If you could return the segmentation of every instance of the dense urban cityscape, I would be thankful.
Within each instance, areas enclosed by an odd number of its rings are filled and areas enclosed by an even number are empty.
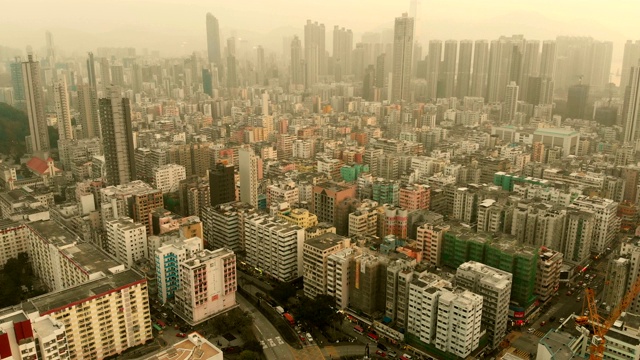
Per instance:
[[[0,360],[71,359],[270,359],[581,359],[640,360],[640,40],[626,40],[617,66],[613,40],[562,34],[538,41],[518,32],[490,39],[421,40],[419,27],[425,27],[417,0],[410,0],[404,13],[388,14],[393,27],[355,35],[348,25],[299,18],[300,31],[276,40],[282,47],[267,46],[229,31],[235,21],[212,12],[199,14],[205,41],[185,56],[152,49],[98,44],[82,51],[66,51],[56,44],[56,32],[43,31],[40,42],[15,49],[0,42]]]

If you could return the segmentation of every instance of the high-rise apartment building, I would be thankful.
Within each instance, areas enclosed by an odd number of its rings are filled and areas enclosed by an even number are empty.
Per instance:
[[[233,164],[218,163],[209,173],[210,201],[211,206],[216,206],[220,204],[231,202],[236,200],[235,187],[235,170]]]
[[[129,98],[123,98],[118,87],[109,87],[108,98],[101,98],[99,101],[99,110],[103,143],[105,156],[107,177],[106,182],[110,185],[118,185],[127,183],[136,178],[133,134],[130,103]]]
[[[202,245],[202,239],[195,237],[187,239],[176,239],[170,242],[166,243],[155,251],[154,258],[158,291],[157,293],[160,300],[163,304],[169,299],[173,298],[176,292],[180,287],[180,264],[185,261],[192,258],[197,253],[203,250]]]
[[[23,87],[29,124],[29,141],[27,141],[29,151],[34,152],[48,151],[50,149],[47,120],[45,117],[43,87],[41,83],[41,78],[40,63],[34,60],[33,55],[28,55],[28,60],[22,63],[22,73]]]
[[[489,347],[493,349],[497,348],[505,335],[506,331],[509,312],[509,306],[512,283],[513,278],[512,274],[474,261],[469,261],[459,266],[456,272],[456,285],[464,288],[483,297],[482,322],[488,333],[488,337]]]
[[[479,346],[480,341],[483,304],[483,297],[461,288],[452,288],[451,284],[435,275],[424,272],[418,277],[414,277],[410,285],[409,296],[409,301],[411,305],[408,309],[407,332],[425,343],[434,345],[439,350],[465,358]]]
[[[442,86],[442,97],[448,98],[455,96],[455,82],[457,58],[457,54],[458,40],[446,40],[444,46],[444,55],[442,63],[442,67],[440,72],[439,81],[441,80]]]
[[[66,79],[62,79],[55,83],[53,89],[58,128],[59,140],[72,140],[74,136],[74,132],[71,123],[71,119],[69,97],[68,95]]]
[[[30,311],[35,311],[41,316],[49,316],[62,324],[66,338],[69,359],[102,359],[117,355],[129,348],[141,345],[153,338],[149,306],[148,285],[145,277],[132,270],[125,270],[114,274],[85,282],[72,288],[50,293],[28,300]]]
[[[241,148],[239,151],[239,162],[240,184],[240,200],[256,208],[258,207],[258,175],[259,159],[251,148]]]
[[[308,19],[306,24],[304,27],[304,57],[306,65],[306,79],[305,86],[308,88],[318,83],[320,75],[327,75],[327,60],[325,46],[325,28],[324,24],[318,24],[318,22],[312,22]]]
[[[95,89],[91,85],[83,84],[77,86],[78,100],[78,108],[80,115],[79,121],[82,128],[82,133],[85,138],[94,138],[102,136],[100,129],[100,121],[98,115],[98,101]]]
[[[333,182],[324,182],[318,184],[313,187],[313,193],[312,212],[318,216],[318,222],[327,222],[336,225],[338,221],[338,215],[336,210],[339,203],[350,198],[355,198],[356,186],[349,186]]]
[[[192,257],[179,264],[179,278],[180,284],[179,288],[175,293],[175,306],[174,311],[190,325],[196,325],[214,316],[237,306],[236,299],[237,282],[236,267],[236,255],[229,249],[223,248],[212,251],[206,250],[197,253]]]
[[[460,99],[470,95],[471,85],[471,70],[473,46],[473,42],[470,40],[461,40],[459,48],[458,65],[456,79],[456,96]]]
[[[241,202],[230,202],[204,208],[202,212],[202,216],[204,231],[204,240],[208,249],[216,249],[224,247],[237,252],[243,251],[245,247],[243,227],[244,219],[249,215],[255,213],[255,209],[249,205]]]
[[[340,28],[340,27],[336,25],[333,31],[333,48],[334,76],[339,71],[342,75],[351,74],[353,70],[352,60],[353,40],[353,33],[351,29]],[[335,81],[339,81],[337,77]]]
[[[485,40],[476,40],[474,43],[473,66],[470,95],[476,97],[482,97],[486,99],[486,90],[488,73],[489,63],[489,43]]]
[[[214,63],[219,66],[222,66],[221,59],[221,49],[220,42],[219,25],[218,20],[215,16],[210,13],[207,13],[206,18],[207,43],[208,59],[209,63]]]
[[[283,220],[276,219],[267,215],[251,214],[244,218],[243,232],[247,263],[265,272],[280,281],[291,281],[303,275],[303,248],[305,232],[302,228],[291,224]]]
[[[0,353],[3,359],[29,359],[60,360],[69,359],[68,343],[65,332],[66,328],[62,323],[49,315],[41,316],[31,316],[23,310],[7,310],[4,314],[0,315]]]
[[[431,220],[419,225],[416,230],[416,239],[419,249],[422,253],[423,262],[424,261],[434,266],[440,266],[441,259],[442,245],[444,234],[450,227],[442,222],[442,216],[434,216]]]
[[[636,40],[635,42],[631,40],[627,40],[624,49],[622,69],[620,85],[620,88],[623,92],[630,83],[631,75],[631,69],[637,66],[638,62],[640,59],[640,40]]]
[[[327,233],[305,241],[303,247],[303,268],[304,292],[306,297],[314,298],[319,295],[323,295],[327,294],[327,262],[329,256],[349,246],[350,239],[333,233]]]
[[[291,58],[290,67],[291,75],[291,83],[294,85],[305,85],[305,80],[306,72],[304,67],[304,61],[302,58],[302,44],[300,40],[297,36],[294,36],[290,46]]]
[[[624,125],[624,141],[627,142],[633,143],[640,138],[640,60],[639,58],[629,72],[628,84],[626,89],[627,95],[625,93],[625,102],[624,109],[626,109],[626,113],[623,113]]]
[[[560,273],[563,263],[564,254],[563,253],[544,247],[540,251],[540,256],[538,262],[538,270],[536,276],[536,289],[535,291],[541,301],[546,301],[555,295],[560,286]]]
[[[391,99],[392,102],[401,101],[411,101],[410,90],[412,56],[414,37],[414,19],[409,17],[405,12],[402,16],[395,19],[393,53],[393,69]]]
[[[519,87],[514,80],[507,85],[505,93],[504,101],[504,105],[502,113],[502,121],[505,122],[512,123],[514,122],[517,109],[519,92]]]
[[[427,60],[426,74],[427,88],[427,92],[426,97],[432,99],[436,99],[437,97],[438,82],[440,77],[440,71],[442,52],[442,41],[438,40],[429,41]]]
[[[579,195],[570,206],[571,207],[579,210],[593,213],[595,216],[595,220],[593,236],[591,239],[591,252],[599,253],[604,252],[606,248],[610,246],[620,228],[620,219],[617,214],[618,203],[613,200],[592,196]],[[564,253],[568,256],[567,252]]]
[[[178,191],[180,181],[186,179],[186,172],[185,167],[180,165],[174,164],[169,164],[154,168],[153,173],[153,183],[156,189],[160,190],[164,193],[169,193],[173,192]]]
[[[357,248],[349,247],[332,254],[327,258],[327,295],[334,297],[337,305],[341,309],[345,309],[349,304],[349,271],[350,267],[349,264],[357,253]]]
[[[13,91],[13,98],[17,108],[24,109],[25,107],[25,95],[23,78],[22,67],[22,63],[20,62],[20,58],[16,58],[14,62],[10,63],[11,80]]]
[[[131,218],[121,217],[121,218],[109,221],[106,226],[107,236],[107,251],[129,267],[132,267],[136,261],[144,258],[148,258],[147,239],[146,229],[143,224],[135,223]]]

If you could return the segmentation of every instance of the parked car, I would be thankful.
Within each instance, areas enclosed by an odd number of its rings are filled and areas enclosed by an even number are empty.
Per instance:
[[[546,321],[542,321],[540,324],[540,326],[544,326],[546,323]]]
[[[535,332],[535,329],[533,328],[529,328],[528,330],[528,334],[529,332],[530,334]]]
[[[176,337],[178,337],[185,338],[186,336],[186,334],[182,332],[178,333],[177,332]]]
[[[382,343],[378,343],[377,346],[377,348],[383,350],[383,351],[387,351],[388,350],[387,347],[383,344]]]
[[[380,350],[376,350],[375,354],[382,357],[386,357],[386,353],[384,351]]]
[[[393,351],[390,351],[386,354],[390,357],[393,358],[397,356],[397,353]]]

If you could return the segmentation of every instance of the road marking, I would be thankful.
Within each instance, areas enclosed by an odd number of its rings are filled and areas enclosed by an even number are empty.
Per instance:
[[[262,339],[260,342],[262,346],[263,349],[267,349],[268,347]]]
[[[269,342],[270,347],[275,347],[276,345],[275,341],[273,339],[270,338],[266,340]]]
[[[279,345],[283,345],[284,343],[284,342],[279,336],[275,338]]]

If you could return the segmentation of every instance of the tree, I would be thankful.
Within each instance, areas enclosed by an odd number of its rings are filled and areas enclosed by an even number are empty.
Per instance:
[[[338,318],[336,313],[332,307],[335,303],[334,298],[328,295],[318,295],[315,299],[303,298],[296,312],[296,318],[307,326],[314,326],[320,328],[330,324],[336,319]]]
[[[262,352],[262,346],[258,340],[252,339],[253,340],[246,341],[243,346],[243,349],[246,350],[258,353]]]
[[[249,350],[245,350],[240,353],[239,358],[241,360],[259,360],[259,355],[255,352]]]
[[[273,299],[274,299],[281,304],[286,304],[290,297],[295,297],[297,291],[295,287],[289,283],[278,283],[273,289],[270,293]]]

